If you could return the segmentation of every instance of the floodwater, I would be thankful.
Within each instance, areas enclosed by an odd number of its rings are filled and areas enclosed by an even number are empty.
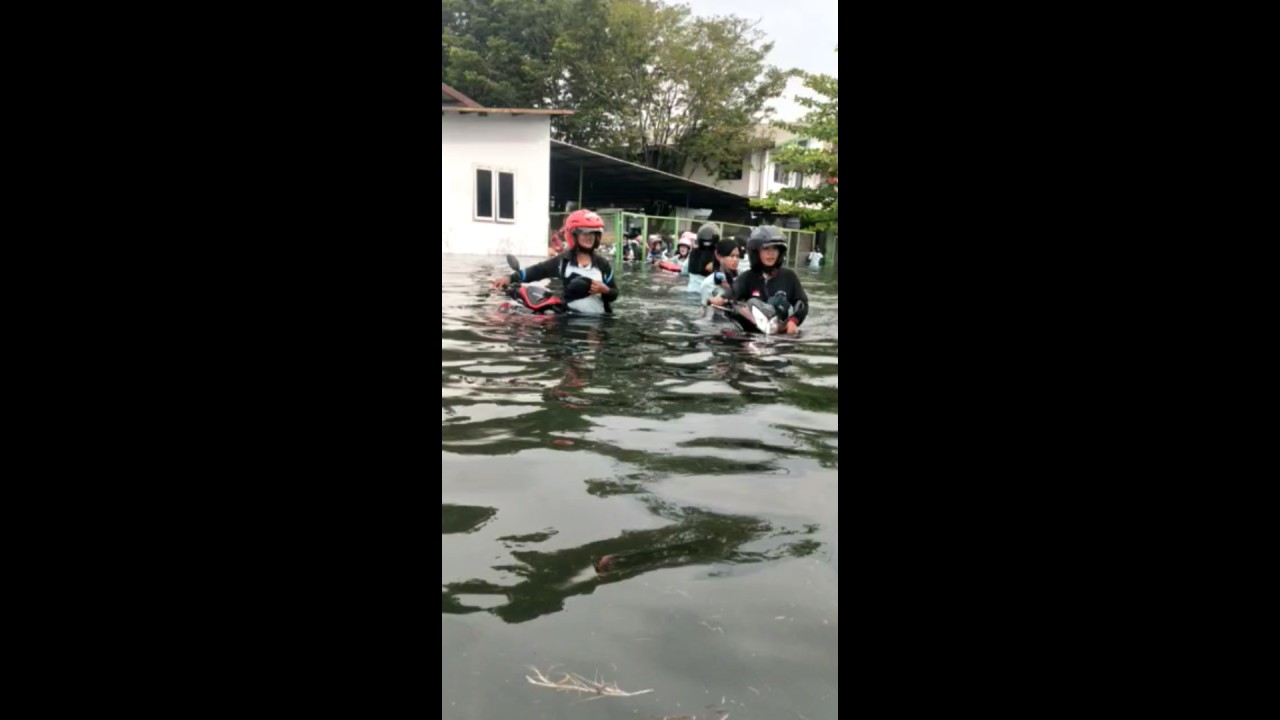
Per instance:
[[[442,348],[442,716],[445,720],[558,719],[836,720],[838,713],[838,280],[834,268],[798,270],[813,306],[800,337],[746,339],[696,304],[680,279],[660,271],[623,269],[613,317],[560,319],[500,313],[502,295],[488,291],[488,279],[510,272],[501,258],[444,257]],[[644,695],[597,698],[536,687],[526,680],[535,666],[555,681],[568,671]],[[611,557],[602,575],[594,567],[603,557]]]

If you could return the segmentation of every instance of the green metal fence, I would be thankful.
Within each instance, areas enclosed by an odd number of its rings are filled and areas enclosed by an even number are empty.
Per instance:
[[[598,212],[606,223],[601,251],[613,257],[615,263],[621,263],[623,255],[623,239],[628,228],[640,228],[642,241],[647,248],[650,235],[661,235],[668,248],[674,248],[679,236],[686,231],[696,233],[701,226],[708,223],[719,225],[721,238],[748,238],[753,228],[742,225],[684,218],[650,216],[614,211]],[[801,265],[814,246],[816,237],[812,232],[784,229],[780,228],[789,241],[785,264],[792,266]],[[552,236],[563,224],[566,213],[550,213],[548,233],[548,250]],[[835,258],[834,242],[832,242],[830,262],[834,264]]]

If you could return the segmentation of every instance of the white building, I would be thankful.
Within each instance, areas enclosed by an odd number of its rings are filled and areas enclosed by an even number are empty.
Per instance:
[[[685,176],[694,181],[712,185],[725,190],[754,199],[762,199],[774,192],[787,187],[800,187],[817,188],[823,179],[819,175],[802,176],[798,173],[788,171],[774,160],[776,152],[792,145],[821,149],[826,145],[820,141],[798,137],[792,133],[778,128],[769,127],[760,129],[763,134],[773,140],[773,147],[745,157],[739,167],[723,173],[709,173],[699,164],[691,163],[686,167]]]
[[[442,82],[442,254],[545,256],[548,240],[550,181],[550,116],[573,114],[569,111],[553,110],[485,108]]]

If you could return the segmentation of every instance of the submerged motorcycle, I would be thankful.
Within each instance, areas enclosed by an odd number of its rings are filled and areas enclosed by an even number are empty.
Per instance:
[[[504,303],[501,309],[508,312],[527,310],[535,314],[577,315],[569,306],[565,299],[553,293],[549,288],[537,285],[529,285],[518,282],[511,282],[503,292],[516,303]],[[591,285],[590,279],[579,276],[566,283],[564,296],[571,298],[581,298],[588,296]],[[522,269],[517,258],[509,254],[505,257],[508,264],[518,274]],[[590,315],[578,315],[582,318]]]
[[[766,335],[775,335],[784,334],[787,321],[801,311],[805,306],[802,300],[794,306],[787,302],[785,293],[780,292],[766,302],[758,298],[751,298],[745,301],[734,302],[722,308],[717,308],[745,332]]]
[[[514,306],[509,303],[503,303],[502,310],[512,311],[522,307],[535,314],[549,313],[558,315],[568,313],[568,307],[561,297],[554,295],[549,288],[536,285],[526,285],[517,281],[509,284],[505,289],[504,293],[518,304]],[[508,253],[506,257],[508,265],[517,273],[522,270],[518,259]]]

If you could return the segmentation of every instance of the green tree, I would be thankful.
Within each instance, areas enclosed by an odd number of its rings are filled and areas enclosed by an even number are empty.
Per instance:
[[[487,107],[546,107],[555,97],[554,87],[555,71],[551,59],[554,43],[559,35],[566,9],[575,0],[442,0],[442,80]]]
[[[552,61],[557,73],[555,101],[562,107],[574,110],[574,116],[556,118],[554,128],[557,139],[617,155],[627,144],[624,136],[627,117],[634,115],[648,94],[649,74],[665,27],[677,24],[680,20],[678,11],[652,2],[600,0],[581,0],[570,4],[573,21],[565,24],[555,44]]]
[[[780,94],[788,75],[763,61],[773,46],[751,22],[734,16],[709,18],[695,17],[687,6],[655,0],[442,0],[442,79],[487,106],[566,107],[576,114],[553,119],[556,138],[679,175],[692,160],[713,172],[724,166],[737,166],[748,153],[762,144],[754,129],[769,119],[768,101]]]
[[[752,201],[752,205],[782,214],[799,216],[805,228],[821,231],[827,230],[838,234],[838,78],[827,75],[804,73],[804,85],[821,97],[814,98],[797,96],[796,101],[809,110],[799,122],[774,124],[802,137],[821,141],[824,146],[816,148],[787,147],[776,153],[774,160],[788,169],[806,176],[817,175],[822,179],[817,188],[786,188],[770,194],[767,198]]]
[[[695,17],[685,5],[668,6],[655,2],[626,2],[619,0],[612,4],[611,26],[632,34],[650,33],[648,59],[638,63],[634,55],[624,59],[623,72],[615,76],[612,88],[627,105],[617,109],[611,134],[599,140],[604,152],[675,174],[682,174],[692,161],[713,173],[725,165],[740,167],[743,158],[762,141],[754,132],[770,115],[765,103],[780,94],[788,75],[763,63],[772,46],[751,22],[734,16],[710,18]]]

